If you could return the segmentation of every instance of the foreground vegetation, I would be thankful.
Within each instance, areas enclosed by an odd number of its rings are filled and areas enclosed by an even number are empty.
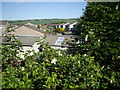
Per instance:
[[[35,51],[33,55],[30,55],[31,52],[29,50],[28,52],[24,54],[25,60],[24,60],[18,56],[18,53],[21,52],[22,48],[19,42],[18,41],[14,41],[16,43],[9,46],[2,46],[2,52],[4,52],[2,55],[2,61],[3,59],[2,66],[3,67],[2,74],[2,87],[5,88],[21,88],[48,89],[48,88],[55,89],[68,89],[72,88],[85,89],[101,89],[112,88],[117,89],[119,86],[119,79],[120,72],[116,72],[110,68],[110,66],[104,67],[106,66],[100,66],[100,64],[99,63],[94,61],[94,57],[91,57],[85,54],[83,55],[77,54],[73,56],[65,51],[60,52],[51,48],[46,44],[43,45],[43,51],[41,52],[35,53]],[[13,38],[12,37],[12,42],[13,40]],[[11,39],[9,38],[8,38],[9,40]]]

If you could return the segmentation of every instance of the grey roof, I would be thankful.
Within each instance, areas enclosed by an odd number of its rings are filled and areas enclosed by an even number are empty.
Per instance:
[[[74,40],[74,35],[49,35],[45,38],[44,42],[47,43],[52,46],[68,46],[66,42],[69,42],[70,40]],[[64,37],[63,44],[59,45],[57,45],[55,44],[59,37]]]
[[[33,36],[17,36],[17,38],[15,38],[21,42],[23,46],[31,46],[41,37]],[[5,40],[7,39],[4,37],[0,37],[0,43],[7,45],[12,44],[11,42],[6,42]]]

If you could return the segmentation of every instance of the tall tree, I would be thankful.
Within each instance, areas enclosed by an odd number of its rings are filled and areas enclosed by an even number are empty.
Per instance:
[[[89,2],[88,5],[87,5],[83,16],[82,16],[78,26],[79,28],[78,27],[77,33],[79,32],[80,39],[81,38],[85,40],[85,45],[81,45],[77,46],[81,49],[78,49],[79,53],[81,53],[81,51],[83,55],[85,53],[86,53],[90,55],[95,56],[95,60],[100,62],[103,65],[113,65],[117,67],[117,66],[119,59],[118,57],[120,56],[120,4],[117,2]],[[84,51],[84,53],[83,53],[82,51]],[[88,52],[85,52],[86,51]],[[120,68],[119,69],[120,71]]]

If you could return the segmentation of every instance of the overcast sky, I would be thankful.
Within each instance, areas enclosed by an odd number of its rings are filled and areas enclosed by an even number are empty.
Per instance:
[[[14,2],[2,2],[2,19],[9,20],[19,20],[34,19],[45,19],[58,18],[62,19],[67,18],[76,18],[80,17],[83,13],[84,10],[81,9],[84,9],[87,4],[86,2],[16,2],[18,3]]]

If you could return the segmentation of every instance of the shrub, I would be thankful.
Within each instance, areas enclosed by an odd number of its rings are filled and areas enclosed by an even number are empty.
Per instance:
[[[78,54],[74,56],[70,55],[71,54],[66,54],[66,51],[61,51],[55,50],[51,48],[47,44],[43,44],[43,51],[37,53],[33,52],[34,54],[30,56],[29,54],[32,52],[26,52],[25,55],[26,58],[23,60],[21,60],[21,58],[16,56],[18,50],[16,51],[13,49],[12,49],[8,51],[8,49],[10,49],[12,45],[6,46],[2,45],[2,51],[4,51],[3,55],[2,53],[2,58],[3,62],[2,62],[4,70],[3,68],[2,73],[2,87],[5,88],[20,88],[45,89],[49,89],[47,88],[54,89],[76,89],[74,88],[81,89],[103,89],[108,88],[113,86],[117,88],[118,88],[119,84],[120,81],[116,78],[119,78],[119,72],[115,72],[108,66],[109,67],[100,66],[98,62],[94,62],[94,57],[91,57],[85,54],[83,55]],[[8,54],[9,55],[10,53],[11,57],[9,58]]]
[[[53,31],[56,32],[60,33],[65,32],[65,29],[63,28],[57,28]]]

